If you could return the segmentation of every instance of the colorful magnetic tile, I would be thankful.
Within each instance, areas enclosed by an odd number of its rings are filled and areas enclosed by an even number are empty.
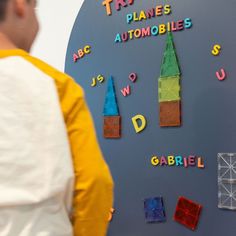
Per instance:
[[[176,101],[180,100],[180,78],[181,77],[178,76],[174,77],[160,78],[158,81],[158,88],[159,102],[172,101]]]
[[[115,116],[119,115],[119,112],[117,102],[115,91],[114,82],[112,77],[110,77],[108,81],[108,85],[106,94],[104,107],[103,114],[105,116]]]
[[[121,136],[121,116],[105,116],[104,119],[104,125],[103,129],[104,133],[104,138],[120,138]]]
[[[190,229],[195,230],[197,226],[199,219],[200,214],[202,207],[202,206],[194,202],[183,197],[179,197],[174,216],[174,220]]]
[[[165,50],[162,62],[161,69],[160,77],[170,77],[180,75],[180,70],[178,61],[174,45],[172,33],[170,32],[168,32],[166,44]]]
[[[163,202],[163,198],[161,197],[155,197],[153,198],[148,198],[144,200],[144,206],[145,218],[147,223],[159,222],[163,222],[166,221],[165,210]]]
[[[218,180],[220,181],[233,182],[235,181],[236,183],[236,153],[218,153]]]
[[[160,111],[159,118],[160,126],[163,127],[167,127],[180,126],[181,124],[181,108],[180,101],[172,101],[168,102],[160,102],[159,105],[160,106],[159,111]]]
[[[219,153],[218,156],[218,207],[232,210],[236,210],[236,153]]]
[[[218,182],[218,208],[220,208],[232,210],[236,210],[236,184],[231,182]]]
[[[165,54],[167,52],[171,52],[175,51],[175,48],[173,40],[173,35],[171,32],[167,34],[166,42],[165,49]]]

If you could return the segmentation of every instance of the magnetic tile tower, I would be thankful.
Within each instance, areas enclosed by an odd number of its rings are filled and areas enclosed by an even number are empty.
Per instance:
[[[236,153],[219,153],[218,156],[218,207],[221,208],[232,210],[236,210]]]
[[[103,109],[104,121],[103,130],[104,138],[120,138],[121,136],[121,116],[119,115],[119,111],[118,107],[117,102],[115,91],[114,81],[112,76],[111,76],[108,81],[108,85],[105,99],[104,110]]]
[[[180,85],[180,76],[181,74],[179,66],[175,48],[174,46],[173,37],[170,31],[167,36],[165,50],[162,62],[161,69],[160,77],[158,81],[158,85],[159,107],[159,122],[161,127],[166,127],[181,126],[181,108]]]

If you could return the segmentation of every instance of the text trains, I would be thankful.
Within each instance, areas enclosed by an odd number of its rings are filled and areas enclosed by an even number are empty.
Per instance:
[[[182,31],[180,30],[188,29],[192,27],[192,22],[190,18],[186,18],[185,20],[180,20],[176,22],[172,21],[165,24],[162,24],[153,26],[149,26],[145,28],[138,29],[132,30],[128,30],[130,31],[126,32],[119,34],[120,33],[117,34],[115,39],[115,43],[120,43],[125,42],[129,40],[148,37],[153,36],[161,35],[166,33],[167,32]]]

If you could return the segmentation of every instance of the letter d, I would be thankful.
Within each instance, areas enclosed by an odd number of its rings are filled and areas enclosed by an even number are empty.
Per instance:
[[[146,120],[144,116],[140,115],[137,115],[133,117],[132,120],[136,133],[138,133],[145,129],[146,125]],[[141,124],[139,126],[138,120],[139,120]]]

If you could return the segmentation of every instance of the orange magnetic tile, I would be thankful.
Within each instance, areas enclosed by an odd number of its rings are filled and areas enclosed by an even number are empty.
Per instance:
[[[121,136],[121,116],[105,116],[104,119],[104,123],[103,130],[104,138],[120,138]]]
[[[160,109],[159,108],[160,114],[159,113],[160,120],[160,126],[162,127],[166,127],[181,126],[181,102],[179,101],[172,101],[168,102],[161,102],[159,103]]]

